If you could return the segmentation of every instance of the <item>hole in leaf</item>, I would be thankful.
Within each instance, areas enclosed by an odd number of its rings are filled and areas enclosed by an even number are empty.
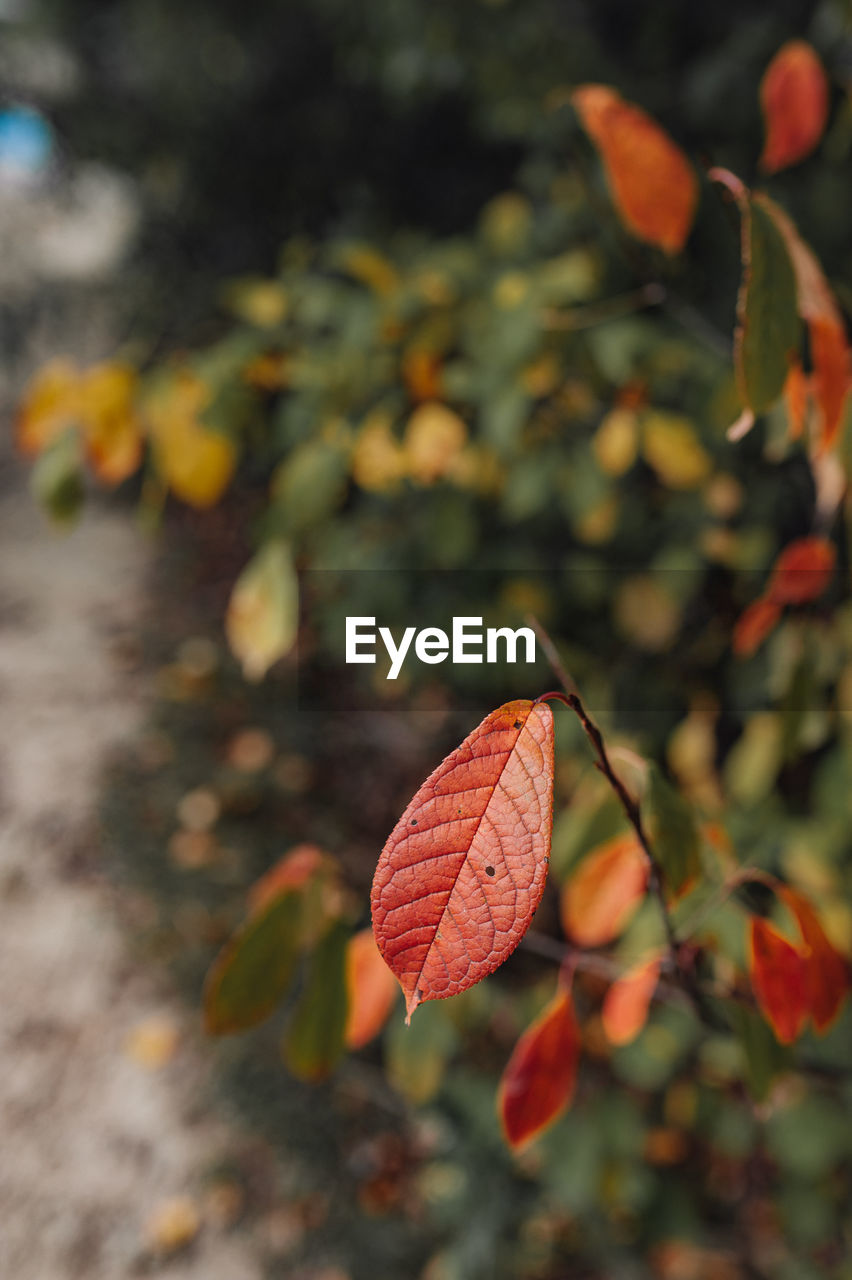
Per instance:
[[[495,872],[495,868],[489,865],[485,868],[487,876],[494,876]]]

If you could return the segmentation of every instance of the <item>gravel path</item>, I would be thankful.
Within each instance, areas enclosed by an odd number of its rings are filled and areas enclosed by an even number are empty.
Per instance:
[[[209,1183],[210,1171],[234,1139],[204,1104],[205,1067],[190,1016],[127,948],[101,862],[95,813],[99,773],[112,748],[135,732],[144,714],[143,690],[126,657],[142,595],[147,549],[128,516],[90,510],[72,535],[56,534],[33,506],[16,463],[0,464],[0,725],[0,1135],[0,1275],[18,1280],[105,1280],[144,1273],[196,1280],[252,1280],[261,1273],[257,1247],[241,1229],[229,1229],[240,1208]]]

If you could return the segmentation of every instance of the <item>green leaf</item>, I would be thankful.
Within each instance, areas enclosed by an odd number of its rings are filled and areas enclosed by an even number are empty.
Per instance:
[[[79,442],[76,432],[69,430],[57,438],[37,459],[30,477],[30,486],[32,494],[54,522],[61,525],[72,525],[78,516],[85,497]]]
[[[311,1082],[322,1080],[334,1070],[344,1053],[344,1036],[348,1007],[345,967],[347,945],[351,931],[347,925],[338,921],[333,924],[318,944],[311,957],[308,977],[285,1035],[283,1047],[284,1060],[292,1073],[299,1078]]]
[[[297,446],[275,472],[272,481],[272,493],[274,505],[272,516],[277,531],[289,535],[318,524],[337,508],[345,494],[346,474],[346,456],[338,446],[315,439]]]
[[[673,894],[678,894],[690,880],[697,876],[701,868],[699,829],[692,809],[680,795],[665,779],[657,766],[652,764],[649,771],[648,804],[651,831],[654,845],[663,873],[666,889]]]
[[[756,1012],[735,1001],[728,1001],[725,1006],[728,1019],[742,1050],[744,1061],[744,1080],[752,1097],[758,1102],[767,1098],[773,1078],[786,1065],[789,1055],[786,1049],[779,1044],[767,1022]]]
[[[302,943],[302,894],[289,890],[276,897],[255,916],[250,918],[219,954],[206,979],[203,1002],[206,1030],[212,1034],[224,1034],[244,1030],[259,1023],[272,1013],[285,994],[293,979]]]
[[[387,1075],[392,1085],[409,1101],[415,1104],[425,1103],[436,1094],[442,1082],[448,1061],[456,1045],[458,1036],[444,1008],[438,1003],[426,1003],[418,1009],[418,1015],[407,1027],[401,1017],[393,1019],[388,1025],[384,1041]]]
[[[762,205],[744,193],[739,202],[743,219],[743,274],[738,306],[738,327],[735,350],[739,388],[747,407],[757,414],[767,411],[781,395],[791,358],[799,349],[801,325],[798,313],[795,276],[789,254],[779,229]]]

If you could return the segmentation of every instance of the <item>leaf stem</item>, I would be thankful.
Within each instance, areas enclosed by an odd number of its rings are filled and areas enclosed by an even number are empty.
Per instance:
[[[530,621],[557,676],[563,684],[565,692],[553,691],[541,695],[536,701],[559,700],[576,714],[595,755],[595,765],[612,787],[648,861],[649,871],[649,887],[658,904],[664,930],[671,968],[678,976],[685,992],[704,1021],[716,1026],[719,1021],[714,1011],[709,1007],[692,970],[681,962],[680,945],[666,900],[663,871],[645,827],[639,803],[631,794],[612,766],[601,731],[584,707],[575,683],[564,670],[552,640],[536,618],[531,616]]]

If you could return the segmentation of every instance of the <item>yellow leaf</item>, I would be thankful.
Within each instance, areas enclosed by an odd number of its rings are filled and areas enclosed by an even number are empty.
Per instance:
[[[483,238],[491,249],[498,254],[511,254],[524,247],[532,226],[532,208],[528,200],[517,192],[506,192],[492,199],[485,207],[481,216],[480,227]]]
[[[636,412],[630,409],[618,407],[613,409],[604,416],[592,440],[592,449],[600,467],[605,474],[615,477],[625,474],[633,465],[636,459],[638,446],[638,422]]]
[[[712,459],[701,444],[691,423],[685,418],[655,410],[646,412],[643,419],[643,436],[642,445],[644,457],[664,485],[674,490],[687,490],[696,488],[707,478],[713,467]]]
[[[615,619],[619,630],[639,648],[649,652],[660,652],[669,648],[676,636],[680,621],[680,612],[676,603],[664,588],[653,578],[648,575],[637,575],[627,579],[619,588],[615,597],[614,608]]]
[[[393,434],[390,416],[377,409],[366,418],[357,435],[352,453],[351,463],[353,479],[362,489],[373,492],[387,492],[398,486],[404,474],[405,468],[404,450]]]
[[[393,265],[376,250],[366,245],[353,244],[345,248],[340,255],[340,264],[347,274],[364,284],[379,296],[385,297],[395,291],[399,283],[399,277]]]
[[[76,425],[79,417],[79,372],[70,360],[58,357],[44,365],[29,383],[18,411],[16,425],[16,443],[20,451],[30,456],[40,454],[70,427]]]
[[[430,485],[446,475],[460,455],[467,441],[467,429],[461,418],[446,406],[434,401],[418,407],[410,417],[406,428],[404,444],[406,472],[411,478],[425,485]]]
[[[199,508],[211,507],[218,501],[232,477],[236,461],[236,452],[232,441],[222,434],[211,430],[202,423],[200,416],[210,399],[210,390],[206,383],[190,370],[182,369],[165,380],[150,395],[145,408],[154,448],[154,457],[161,475],[176,496],[190,505]]]
[[[126,1055],[139,1065],[149,1070],[157,1070],[168,1064],[174,1056],[177,1047],[179,1036],[177,1025],[171,1017],[163,1015],[154,1015],[135,1025],[126,1038],[124,1046]]]
[[[241,663],[247,680],[260,680],[275,661],[287,654],[295,644],[298,630],[299,597],[298,580],[288,545],[278,541],[269,541],[254,557],[245,568],[233,588],[226,615],[226,633],[231,650]]]
[[[89,458],[99,479],[109,485],[117,485],[137,470],[142,459],[142,441],[141,426],[134,404],[138,386],[138,375],[130,366],[109,362],[94,366],[82,376],[79,392],[79,412]]]
[[[147,1235],[150,1246],[158,1252],[165,1253],[174,1253],[190,1244],[198,1234],[201,1224],[200,1212],[194,1201],[187,1196],[178,1196],[162,1202],[152,1214],[147,1226]]]
[[[236,281],[231,287],[228,298],[229,308],[234,315],[258,328],[275,328],[285,319],[288,311],[288,300],[286,292],[278,281],[266,279]]]

